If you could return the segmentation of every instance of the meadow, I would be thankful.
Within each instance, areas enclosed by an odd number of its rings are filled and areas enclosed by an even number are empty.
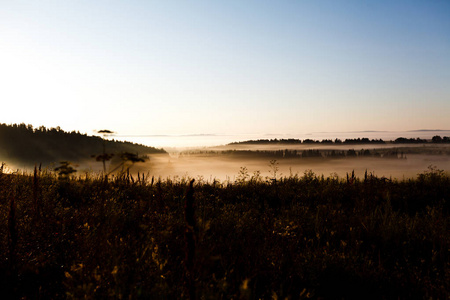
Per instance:
[[[148,162],[134,166],[132,171],[145,172],[149,171],[157,177],[181,177],[186,176],[196,177],[201,176],[210,181],[214,179],[235,181],[241,167],[246,167],[249,173],[259,172],[263,177],[270,176],[269,161],[276,160],[279,173],[285,176],[301,174],[306,170],[310,170],[319,175],[345,177],[348,172],[355,171],[356,176],[363,177],[366,170],[371,173],[381,177],[401,179],[416,178],[418,174],[427,169],[430,164],[445,170],[450,170],[450,144],[446,143],[438,144],[399,144],[395,143],[375,144],[355,144],[299,143],[278,144],[274,143],[248,144],[243,143],[221,146],[173,151],[168,154],[150,154]],[[91,169],[95,167],[94,162],[90,162]]]
[[[275,162],[268,177],[241,167],[235,182],[183,177],[160,179],[142,174],[118,173],[107,178],[100,173],[88,173],[76,176],[37,168],[31,173],[0,174],[0,277],[1,291],[5,297],[32,299],[95,299],[100,298],[123,299],[174,299],[179,298],[202,299],[424,299],[448,299],[450,286],[450,233],[449,212],[450,178],[441,170],[431,167],[414,178],[400,180],[377,177],[369,172],[360,177],[351,172],[343,177],[317,175],[311,171],[280,177]]]

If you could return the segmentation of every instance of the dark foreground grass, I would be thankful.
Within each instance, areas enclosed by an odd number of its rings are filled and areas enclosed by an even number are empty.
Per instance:
[[[176,298],[227,299],[289,298],[294,299],[448,299],[450,284],[449,251],[450,247],[449,212],[450,179],[440,171],[431,169],[414,180],[394,181],[374,177],[341,179],[336,177],[324,178],[307,171],[304,175],[266,181],[256,175],[250,178],[243,177],[235,183],[204,182],[197,180],[188,194],[195,207],[185,217],[185,197],[189,184],[189,179],[147,181],[141,177],[137,180],[123,174],[106,180],[100,176],[89,175],[60,180],[52,172],[37,172],[33,174],[0,175],[0,297],[37,299],[64,298],[172,299]]]

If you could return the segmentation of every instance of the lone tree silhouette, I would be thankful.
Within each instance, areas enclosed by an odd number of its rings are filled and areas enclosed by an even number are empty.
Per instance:
[[[144,162],[148,160],[150,158],[147,156],[139,156],[138,154],[134,154],[129,152],[124,152],[120,154],[121,162],[121,163],[107,174],[108,175],[112,173],[121,167],[122,167],[122,172],[124,172],[124,166],[125,168],[127,162],[132,163],[126,168],[127,172],[135,163]]]
[[[70,175],[73,173],[77,172],[77,170],[72,166],[71,162],[67,161],[61,161],[59,166],[54,169],[54,171],[58,172],[59,178],[62,179],[69,179]]]
[[[97,161],[102,161],[103,165],[104,174],[106,174],[106,161],[108,161],[115,155],[112,153],[106,153],[106,137],[111,135],[115,133],[114,132],[106,129],[102,130],[100,130],[96,132],[103,135],[103,153],[99,155],[93,155],[92,158],[93,156],[96,160]]]

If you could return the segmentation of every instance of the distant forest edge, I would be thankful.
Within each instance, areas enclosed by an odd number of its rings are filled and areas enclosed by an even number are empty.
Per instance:
[[[0,162],[4,160],[7,164],[18,165],[22,167],[33,167],[38,164],[46,166],[52,163],[58,163],[65,161],[77,163],[106,155],[115,154],[114,160],[120,160],[120,154],[129,153],[144,156],[151,154],[168,154],[165,150],[139,144],[105,139],[98,136],[88,136],[77,131],[67,132],[58,127],[54,128],[47,128],[43,126],[35,128],[31,125],[21,124],[8,125],[0,122]],[[302,140],[298,139],[263,139],[234,142],[227,145],[318,145],[345,145],[349,146],[370,144],[374,146],[372,150],[365,149],[355,150],[349,147],[345,151],[341,149],[326,149],[316,150],[312,149],[300,150],[291,149],[279,150],[231,150],[219,151],[194,149],[180,152],[180,157],[192,155],[223,156],[241,159],[262,158],[274,159],[289,158],[330,158],[361,157],[406,158],[406,154],[443,154],[450,155],[450,148],[437,146],[450,144],[450,137],[436,135],[432,139],[410,138],[399,137],[393,141],[385,141],[381,139],[356,138],[342,140],[338,138],[334,140],[326,139],[320,141],[309,139]],[[399,146],[403,144],[422,144],[435,145],[438,147],[415,148],[407,146]],[[384,144],[394,145],[387,148],[375,147]]]
[[[432,155],[450,155],[450,146],[445,149],[441,148],[424,148],[403,147],[399,148],[395,148],[363,149],[359,150],[351,149],[344,150],[326,149],[317,149],[295,150],[296,149],[269,150],[187,150],[180,153],[178,157],[188,157],[194,155],[198,155],[206,157],[225,157],[239,159],[281,159],[330,159],[353,158],[376,158],[399,159],[407,159],[407,155],[413,154]]]
[[[73,131],[67,133],[59,128],[47,128],[43,126],[34,129],[32,125],[20,124],[15,124],[9,125],[2,123],[0,126],[0,158],[9,162],[32,166],[39,164],[47,165],[54,162],[67,161],[77,162],[81,160],[89,159],[93,156],[102,155],[105,144],[106,152],[111,154],[128,153],[143,155],[161,153],[166,153],[165,150],[134,143],[111,140],[106,140],[97,136],[90,136]]]
[[[271,144],[284,144],[288,145],[297,144],[335,144],[337,145],[342,144],[346,144],[350,145],[355,144],[384,144],[388,143],[381,139],[371,139],[367,138],[345,139],[343,142],[341,139],[336,138],[334,141],[330,139],[317,140],[307,139],[303,140],[297,139],[263,139],[243,141],[239,142],[234,142],[227,145],[248,145]],[[438,143],[450,143],[450,137],[445,136],[443,137],[436,135],[431,140],[416,138],[408,138],[400,137],[392,141],[388,141],[388,142],[398,144],[415,144]]]
[[[398,138],[393,141],[385,141],[381,139],[371,139],[365,138],[347,139],[343,141],[339,139],[332,140],[326,139],[320,141],[309,139],[302,140],[298,139],[269,139],[251,140],[227,144],[228,146],[247,145],[251,146],[276,145],[281,146],[276,150],[249,149],[207,150],[188,150],[180,152],[180,157],[193,155],[214,156],[223,156],[241,159],[258,158],[281,159],[314,158],[328,158],[332,159],[362,157],[407,159],[406,154],[445,155],[450,155],[450,138],[446,136],[442,137],[437,135],[430,140],[415,138],[406,138],[402,137]],[[283,149],[282,146],[294,146],[297,145],[306,145],[310,147],[318,146],[332,146],[325,149]],[[352,149],[354,145],[373,145],[372,149],[362,149],[358,150]],[[429,145],[426,147],[414,147],[413,144],[418,145]],[[345,150],[336,146],[341,145],[347,146]],[[331,148],[336,145],[335,149]],[[388,145],[383,147],[380,145]]]

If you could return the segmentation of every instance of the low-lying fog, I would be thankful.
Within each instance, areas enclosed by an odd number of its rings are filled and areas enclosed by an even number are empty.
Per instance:
[[[354,169],[356,177],[363,177],[365,170],[380,177],[385,176],[399,179],[416,177],[418,173],[422,173],[431,165],[435,166],[446,171],[450,170],[450,161],[449,157],[433,155],[410,155],[405,159],[360,158],[324,159],[287,159],[277,160],[275,165],[278,169],[277,176],[302,175],[307,170],[312,170],[315,174],[322,175],[326,177],[336,173],[340,177],[346,176],[346,173],[351,173]],[[272,176],[271,170],[274,168],[270,165],[270,160],[257,159],[245,160],[238,160],[226,157],[212,157],[197,155],[192,155],[188,157],[159,157],[153,156],[150,162],[138,167],[134,167],[134,171],[147,172],[152,176],[165,178],[178,176],[179,177],[187,176],[197,178],[200,176],[209,181],[216,179],[221,181],[228,180],[234,181],[239,175],[241,167],[246,167],[250,176],[256,171],[260,171],[262,177]]]
[[[241,145],[235,145],[219,147],[203,148],[196,151],[192,149],[186,152],[172,152],[168,154],[150,155],[147,162],[134,164],[130,170],[134,175],[138,172],[159,178],[189,177],[198,179],[202,178],[207,181],[217,180],[222,181],[233,181],[237,179],[242,168],[246,168],[249,176],[259,171],[262,178],[273,177],[273,169],[277,167],[277,176],[303,175],[305,171],[311,170],[317,175],[345,177],[347,173],[354,171],[356,176],[362,178],[366,170],[379,177],[396,178],[396,179],[413,178],[427,170],[430,165],[434,166],[449,173],[450,169],[450,145],[446,144],[433,145],[429,144],[413,145],[395,145],[391,144],[379,145],[326,145],[314,144],[308,145],[301,144],[297,145],[259,145],[255,146]],[[371,151],[383,151],[387,148],[397,149],[400,157],[400,152],[404,152],[407,159],[395,158],[372,157],[314,158],[279,158],[254,155],[225,155],[220,151],[229,150],[279,150],[283,149],[298,150],[312,149],[326,151],[330,150],[343,151],[350,149],[356,150],[367,149]],[[79,171],[75,174],[81,175],[87,172],[99,172],[103,170],[102,163],[91,159],[81,163],[74,163],[74,167]],[[4,168],[11,170],[25,169],[25,167],[8,165]],[[112,164],[108,166],[109,171],[117,166]],[[59,164],[48,165],[51,170]],[[276,164],[271,166],[270,161],[276,159]]]
[[[333,174],[343,178],[354,170],[357,177],[363,177],[366,170],[379,177],[385,176],[399,179],[408,178],[415,178],[419,173],[423,173],[431,165],[445,171],[450,171],[450,146],[446,145],[435,146],[431,145],[391,145],[356,145],[352,146],[346,145],[294,145],[290,146],[270,145],[247,146],[237,145],[224,147],[206,148],[199,150],[207,153],[201,153],[193,151],[181,154],[174,152],[167,155],[150,155],[150,161],[133,167],[134,172],[147,172],[152,176],[164,178],[188,176],[194,178],[201,177],[205,180],[211,181],[215,179],[222,181],[234,181],[239,175],[241,168],[246,168],[250,176],[259,171],[262,177],[273,176],[273,168],[277,167],[277,176],[303,175],[306,170],[312,170],[315,174],[327,177]],[[298,149],[296,150],[313,149],[345,150],[352,149],[358,151],[362,149],[384,149],[392,148],[405,153],[406,159],[385,158],[381,157],[311,158],[282,158],[250,157],[240,158],[236,156],[224,155],[219,152],[212,154],[206,151],[212,151],[236,149],[261,150]],[[276,164],[271,166],[271,160],[276,159]]]

